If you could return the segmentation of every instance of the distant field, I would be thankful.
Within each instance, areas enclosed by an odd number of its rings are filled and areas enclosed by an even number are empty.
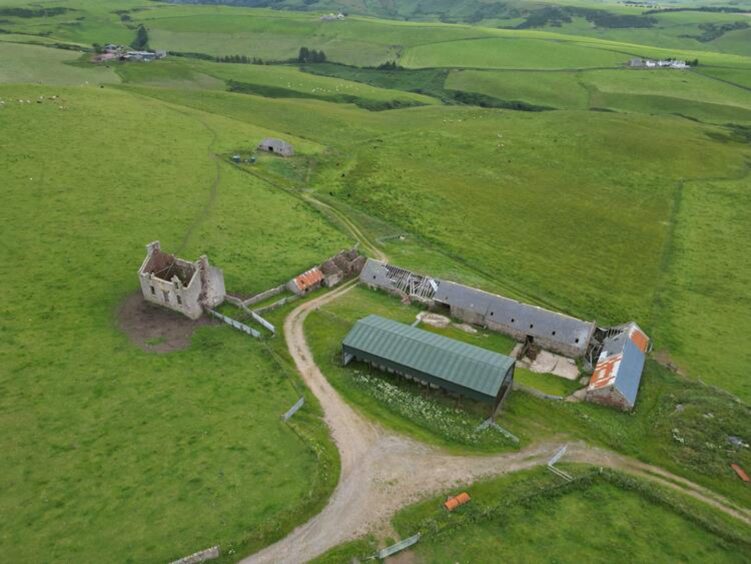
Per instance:
[[[0,83],[38,83],[66,85],[80,85],[119,82],[119,77],[111,70],[104,67],[89,67],[75,66],[67,64],[78,60],[81,56],[80,52],[63,50],[39,46],[0,42]]]
[[[234,81],[248,87],[251,92],[255,89],[260,95],[284,98],[305,97],[337,101],[354,100],[365,104],[369,102],[379,103],[392,102],[408,104],[435,104],[438,100],[420,94],[383,89],[357,82],[321,76],[303,72],[292,66],[277,66],[217,63],[201,60],[172,57],[154,64],[145,65],[133,64],[118,65],[115,70],[128,82],[164,87],[192,87],[225,90],[229,81]]]
[[[447,88],[477,92],[510,100],[523,100],[531,103],[557,108],[588,109],[588,93],[581,83],[583,75],[575,72],[504,71],[452,70],[445,83]]]
[[[510,38],[490,38],[486,39],[450,41],[408,48],[400,60],[405,67],[437,67],[540,68],[570,68],[609,67],[623,64],[628,55],[575,44],[571,42],[560,42],[532,39]]]

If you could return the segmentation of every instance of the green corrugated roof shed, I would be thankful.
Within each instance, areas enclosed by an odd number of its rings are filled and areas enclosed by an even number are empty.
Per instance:
[[[488,400],[495,399],[509,370],[514,364],[514,359],[504,355],[374,315],[371,315],[358,321],[343,341],[343,351],[361,359],[366,355],[371,360],[383,359],[389,365],[398,365],[448,383],[450,388],[464,388]]]

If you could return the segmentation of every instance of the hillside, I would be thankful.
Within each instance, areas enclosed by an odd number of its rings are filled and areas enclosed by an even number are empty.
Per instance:
[[[490,553],[526,561],[541,557],[535,542],[510,550],[498,537],[527,538],[532,522],[556,532],[548,554],[597,560],[628,552],[618,536],[630,527],[644,532],[666,523],[658,548],[646,532],[634,538],[637,558],[743,561],[750,537],[742,518],[751,509],[751,493],[729,465],[751,469],[749,349],[743,336],[750,330],[751,52],[750,3],[697,2],[652,7],[633,3],[543,2],[222,1],[62,0],[42,4],[0,0],[0,154],[3,252],[7,272],[0,325],[0,417],[7,470],[0,478],[0,548],[10,561],[170,561],[218,543],[227,563],[268,548],[320,512],[369,458],[348,452],[333,433],[331,404],[360,421],[370,456],[396,441],[409,456],[466,457],[529,457],[543,465],[551,448],[574,443],[576,487],[556,484],[553,475],[521,466],[499,481],[477,474],[478,507],[452,517],[438,512],[437,489],[413,496],[400,466],[392,484],[383,468],[381,493],[400,512],[377,514],[379,526],[405,536],[426,532],[416,557],[486,560]],[[137,275],[148,242],[192,260],[204,255],[223,270],[228,293],[245,298],[282,284],[347,247],[401,266],[610,326],[634,319],[652,340],[635,411],[623,414],[591,403],[557,402],[515,389],[498,421],[520,441],[474,431],[487,416],[485,408],[361,366],[341,366],[341,341],[357,319],[374,312],[412,325],[421,307],[359,287],[334,297],[322,288],[267,313],[277,332],[258,340],[207,318],[193,325],[172,311],[152,322],[144,321]],[[509,355],[514,339],[478,328],[452,326],[434,332]],[[326,550],[345,540],[328,561],[368,555],[390,539],[363,536],[331,534]],[[139,34],[166,57],[147,62],[115,57],[93,62],[109,42],[129,47]],[[581,384],[518,367],[517,381],[541,393],[567,395]],[[690,60],[684,70],[629,67],[633,58]],[[289,159],[257,150],[260,140],[281,138],[295,148]],[[578,533],[593,515],[609,527],[597,541]],[[253,325],[248,312],[225,303],[219,311]],[[635,471],[646,483],[665,472],[655,490],[621,476]],[[287,423],[279,417],[303,396],[303,408]],[[616,461],[606,477],[591,472],[602,461]],[[299,369],[302,361],[319,371],[321,381]],[[345,18],[328,22],[319,16],[342,10]],[[162,322],[172,333],[152,332]]]

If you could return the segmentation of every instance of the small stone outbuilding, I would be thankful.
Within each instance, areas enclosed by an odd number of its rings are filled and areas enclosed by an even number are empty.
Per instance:
[[[324,276],[324,285],[327,287],[333,287],[345,280],[358,276],[363,268],[367,260],[365,256],[359,254],[355,248],[350,250],[343,251],[321,264],[320,268]]]
[[[147,255],[139,271],[139,278],[143,296],[146,301],[177,311],[192,319],[198,319],[202,315],[204,308],[213,308],[221,304],[225,298],[225,287],[222,269],[211,266],[205,254],[193,263],[161,251],[159,240],[146,245]]]
[[[322,272],[318,267],[314,267],[289,281],[287,286],[290,291],[299,296],[304,295],[321,287],[324,277]]]
[[[257,147],[260,150],[280,155],[286,157],[290,157],[294,155],[294,151],[293,146],[289,143],[280,139],[274,138],[266,138],[261,141]]]

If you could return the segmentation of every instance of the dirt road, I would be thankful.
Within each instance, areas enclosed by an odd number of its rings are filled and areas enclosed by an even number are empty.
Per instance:
[[[373,531],[384,530],[395,512],[405,505],[439,491],[483,478],[526,469],[545,463],[562,443],[543,443],[534,445],[517,452],[491,456],[458,456],[448,455],[435,448],[389,431],[359,415],[336,392],[316,365],[304,335],[304,322],[310,312],[346,293],[354,286],[354,282],[314,300],[302,304],[285,319],[284,330],[289,350],[303,378],[321,403],[327,423],[341,456],[341,480],[323,511],[276,543],[245,559],[245,563],[299,563],[310,559],[341,543]],[[625,470],[687,493],[751,524],[751,512],[734,507],[724,499],[700,486],[662,470],[602,449],[594,448],[582,443],[569,444],[565,459]]]

